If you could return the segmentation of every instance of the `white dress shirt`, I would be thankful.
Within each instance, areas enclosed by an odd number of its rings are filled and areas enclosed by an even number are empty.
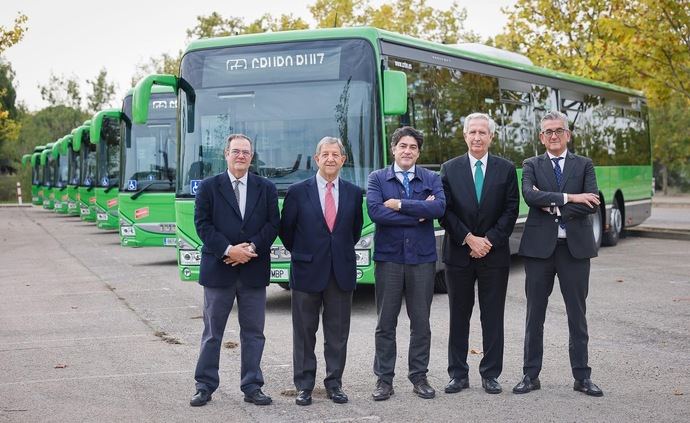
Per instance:
[[[553,155],[547,151],[547,154],[551,163],[553,169],[555,169],[555,163],[552,159],[559,157],[563,158],[558,162],[561,169],[561,173],[564,172],[567,153],[567,148],[561,155],[557,156]],[[558,228],[558,238],[566,238],[566,230],[559,225]],[[567,193],[563,193],[564,204],[568,204],[568,197]],[[561,216],[560,208],[555,206],[555,211],[556,215]]]
[[[244,218],[245,211],[246,207],[247,183],[248,177],[248,173],[245,173],[239,180],[238,190],[240,195],[240,200],[238,205],[242,218]],[[228,169],[227,173],[230,179],[233,190],[232,195],[234,195],[234,189],[235,181],[238,180]],[[225,255],[228,256],[230,249],[234,246],[231,244],[225,249]]]
[[[483,156],[482,158],[478,159],[477,159],[470,154],[468,152],[468,155],[470,163],[471,173],[474,181],[475,175],[475,170],[476,162],[481,161],[482,163],[481,169],[484,177],[486,177],[486,171],[488,160],[488,153]]]

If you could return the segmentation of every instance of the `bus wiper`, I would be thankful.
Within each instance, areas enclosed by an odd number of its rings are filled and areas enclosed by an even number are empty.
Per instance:
[[[154,181],[144,186],[133,194],[132,194],[131,198],[132,200],[136,200],[142,193],[152,186],[156,185],[165,184],[169,185],[171,188],[173,184],[171,181]]]
[[[104,191],[104,193],[107,193],[115,187],[119,186],[119,183],[112,183],[108,185],[108,186]]]
[[[94,187],[95,186],[91,185],[89,186],[88,186],[86,190],[87,192],[92,190]]]

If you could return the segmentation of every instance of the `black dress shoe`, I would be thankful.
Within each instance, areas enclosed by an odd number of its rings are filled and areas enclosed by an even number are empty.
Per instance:
[[[206,390],[199,389],[195,394],[190,401],[190,406],[201,406],[205,405],[208,401],[211,401],[212,397],[211,393]]]
[[[467,376],[462,378],[452,378],[444,389],[445,393],[456,393],[461,391],[461,390],[469,388],[469,380]]]
[[[336,388],[328,389],[327,387],[327,397],[333,401],[335,403],[339,404],[343,404],[348,402],[348,398],[346,394],[344,392],[341,387],[334,387]]]
[[[603,391],[595,384],[589,379],[584,379],[582,380],[575,380],[573,388],[576,391],[582,392],[590,396],[599,397],[603,396]]]
[[[528,393],[534,390],[540,390],[540,382],[538,378],[531,379],[528,375],[524,375],[522,380],[513,388],[513,393],[518,394],[523,394]]]
[[[419,397],[425,399],[431,399],[435,397],[435,390],[429,384],[426,378],[420,378],[417,382],[413,384],[413,392]]]
[[[372,396],[375,401],[379,401],[388,400],[394,393],[392,385],[382,380],[378,380],[374,391],[372,394]]]
[[[261,390],[262,389],[258,389],[250,394],[245,394],[244,399],[245,403],[246,402],[252,403],[256,405],[268,405],[272,403],[272,398],[264,394]]]
[[[307,406],[312,404],[312,390],[300,390],[297,395],[295,402],[298,405],[303,406]]]
[[[502,392],[502,388],[500,384],[497,380],[496,378],[482,378],[482,387],[487,393],[492,394],[498,394]]]

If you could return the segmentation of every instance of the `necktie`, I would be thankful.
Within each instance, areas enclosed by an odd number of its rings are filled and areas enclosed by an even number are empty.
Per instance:
[[[481,199],[481,195],[484,181],[484,175],[482,171],[482,167],[483,163],[480,161],[475,162],[475,168],[474,179],[476,194],[479,203]]]
[[[326,185],[325,204],[325,219],[330,232],[334,231],[333,230],[336,218],[336,208],[332,190],[333,188],[333,183],[329,181]]]
[[[554,172],[557,183],[560,191],[562,188],[562,173],[561,168],[559,162],[564,158],[560,157],[556,157],[551,159],[554,163]],[[565,226],[563,222],[562,221],[559,225],[561,229],[565,230]]]
[[[402,172],[403,176],[403,181],[402,181],[406,196],[408,199],[410,196],[410,186],[409,173],[411,172],[405,171]]]
[[[236,179],[233,183],[234,187],[233,186],[234,193],[239,207],[240,201],[240,195],[239,188],[240,180],[238,180]]]

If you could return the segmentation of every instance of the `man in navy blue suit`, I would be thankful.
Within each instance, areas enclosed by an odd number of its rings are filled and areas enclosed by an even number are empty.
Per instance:
[[[435,398],[435,390],[429,385],[427,376],[430,353],[431,332],[429,319],[434,287],[435,263],[437,258],[434,225],[434,219],[442,217],[445,209],[445,196],[439,175],[415,164],[420,155],[424,139],[422,133],[411,127],[401,127],[392,134],[391,147],[395,162],[391,166],[372,172],[368,178],[367,204],[369,215],[376,224],[374,257],[376,301],[378,318],[375,337],[375,350],[374,371],[378,379],[372,398],[377,401],[388,400],[393,393],[393,384],[396,356],[396,328],[403,296],[410,321],[410,337],[408,365],[408,379],[413,383],[413,392],[418,396],[425,399]]]
[[[356,284],[356,260],[354,248],[360,237],[363,223],[363,189],[339,177],[340,170],[347,159],[341,139],[325,136],[317,145],[314,159],[320,169],[315,176],[290,187],[284,201],[280,229],[280,236],[284,245],[291,253],[290,285],[292,293],[293,352],[294,383],[298,391],[296,404],[305,406],[312,404],[312,393],[315,383],[317,362],[314,351],[321,309],[323,314],[324,354],[326,365],[326,377],[324,382],[328,398],[337,403],[346,403],[349,399],[342,389],[342,376],[346,361],[347,343],[349,334],[352,294]]]
[[[247,172],[254,154],[251,139],[241,134],[232,134],[228,138],[224,154],[228,167],[227,171],[201,181],[196,195],[195,210],[195,224],[197,232],[203,242],[199,282],[204,288],[203,332],[200,353],[195,372],[196,387],[197,391],[190,401],[190,406],[205,406],[219,385],[219,357],[224,330],[234,302],[237,299],[241,349],[241,389],[244,394],[244,401],[260,405],[270,404],[272,399],[261,391],[264,381],[260,366],[265,340],[264,333],[266,290],[270,277],[270,248],[277,235],[280,218],[275,184],[266,179]]]

